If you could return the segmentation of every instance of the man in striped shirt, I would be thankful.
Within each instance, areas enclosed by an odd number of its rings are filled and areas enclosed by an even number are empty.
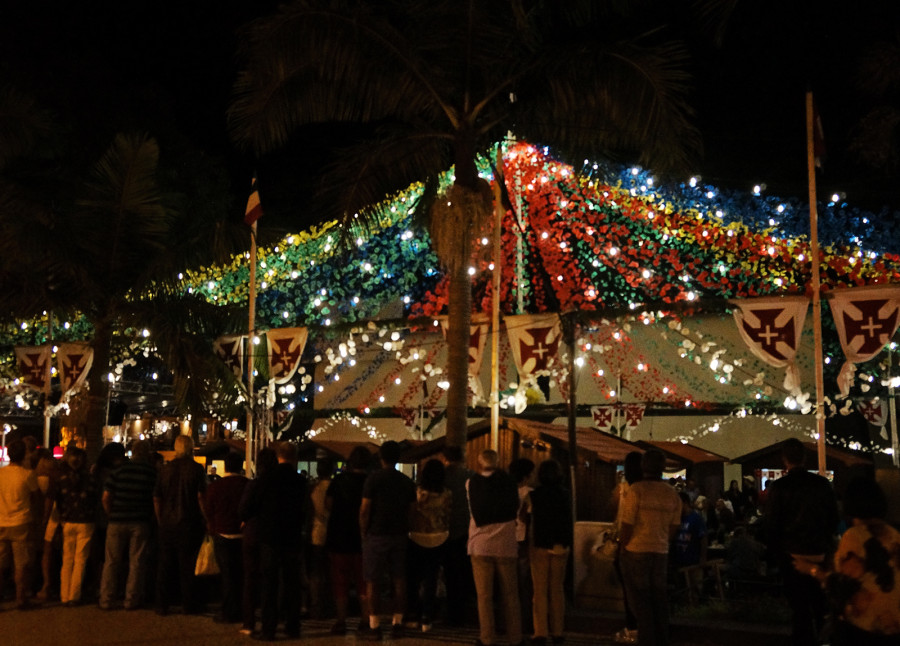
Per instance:
[[[99,605],[104,609],[112,609],[118,594],[117,589],[122,565],[127,562],[128,570],[125,594],[124,608],[130,610],[139,608],[143,602],[148,556],[148,548],[154,511],[153,494],[158,471],[151,464],[151,446],[144,440],[133,443],[131,460],[121,465],[109,478],[104,488],[102,503],[108,515],[105,560],[102,577]]]

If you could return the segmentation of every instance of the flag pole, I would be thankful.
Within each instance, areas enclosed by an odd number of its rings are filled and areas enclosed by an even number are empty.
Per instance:
[[[48,343],[51,349],[51,354],[47,364],[46,389],[44,394],[43,429],[43,447],[50,450],[50,432],[51,428],[50,395],[52,391],[52,384],[51,380],[52,370],[53,326],[52,321],[52,309],[48,313]]]
[[[492,288],[493,296],[492,300],[491,349],[491,393],[490,397],[491,419],[491,447],[494,451],[499,450],[499,353],[501,270],[501,237],[503,212],[502,205],[502,192],[500,182],[505,181],[502,170],[503,158],[502,142],[497,146],[496,157],[496,174],[494,180],[494,209],[495,215],[493,237],[493,247],[494,265],[492,279]]]
[[[245,445],[245,455],[246,469],[248,477],[255,472],[254,447],[254,415],[255,411],[254,398],[254,352],[256,281],[257,249],[257,223],[254,219],[251,225],[251,243],[249,263],[249,298],[248,309],[249,317],[247,351],[247,387],[249,408],[247,414]]]
[[[821,475],[825,475],[826,469],[823,355],[823,349],[821,315],[820,278],[820,258],[817,231],[817,205],[815,143],[815,120],[813,96],[812,91],[806,91],[806,121],[810,222],[810,251],[812,263],[812,299],[814,334],[815,377],[816,389],[816,405],[818,470]]]

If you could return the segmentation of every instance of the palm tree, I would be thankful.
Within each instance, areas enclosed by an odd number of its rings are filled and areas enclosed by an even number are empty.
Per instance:
[[[95,456],[101,447],[108,389],[107,375],[114,347],[132,343],[136,331],[151,330],[153,344],[174,374],[176,396],[183,410],[199,413],[216,403],[234,399],[238,391],[234,379],[212,352],[212,339],[237,327],[237,313],[180,291],[178,273],[239,248],[226,223],[226,214],[180,208],[183,198],[164,189],[158,142],[146,135],[118,134],[94,165],[85,171],[76,167],[65,153],[42,157],[33,153],[29,136],[17,130],[21,148],[5,147],[7,124],[24,122],[13,120],[20,97],[11,93],[0,105],[0,150],[12,151],[0,169],[0,272],[5,288],[0,297],[0,314],[5,320],[39,315],[44,311],[84,316],[93,328],[94,367],[88,375],[88,409],[85,415],[85,433],[89,451]]]
[[[336,134],[339,142],[314,172],[315,180],[303,185],[313,196],[303,207],[308,220],[340,218],[348,237],[378,214],[377,206],[384,198],[416,181],[427,181],[425,205],[442,205],[428,210],[435,247],[450,276],[447,442],[464,448],[466,435],[468,340],[472,298],[468,270],[472,238],[491,211],[490,192],[476,172],[476,158],[510,134],[533,143],[552,145],[569,160],[616,155],[664,170],[682,167],[699,144],[686,101],[685,48],[669,39],[667,31],[649,23],[652,8],[669,11],[673,3],[601,3],[588,0],[382,0],[370,3],[335,0],[298,0],[249,25],[244,34],[246,51],[229,114],[233,140],[262,158],[294,142],[317,144],[323,133]],[[434,201],[437,176],[452,166],[455,180],[445,199]],[[639,21],[627,15],[629,7],[642,11]],[[265,175],[260,171],[260,192],[265,202]]]

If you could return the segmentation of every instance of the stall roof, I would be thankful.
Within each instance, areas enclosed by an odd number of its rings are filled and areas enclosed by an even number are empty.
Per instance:
[[[601,461],[614,464],[622,464],[626,455],[634,450],[643,451],[638,445],[621,438],[586,427],[577,427],[576,432],[577,450],[592,453]],[[568,445],[568,429],[562,426],[520,418],[500,418],[500,427],[516,432],[524,439],[540,440],[566,451]],[[404,463],[416,462],[440,452],[445,443],[445,436],[407,450],[401,458]],[[490,432],[490,420],[482,420],[470,426],[467,435],[468,442]]]
[[[728,458],[693,445],[675,441],[638,441],[636,445],[646,448],[654,447],[662,451],[692,464],[698,464],[710,462],[719,462],[724,463],[728,461]]]
[[[623,463],[626,456],[631,452],[637,450],[643,452],[641,448],[635,444],[622,438],[588,427],[576,427],[576,443],[579,450],[589,451],[595,454],[600,461],[616,464]],[[563,448],[567,447],[569,439],[567,428],[563,426],[517,418],[504,418],[500,422],[507,427],[518,432],[521,436],[548,441],[558,445],[562,444]]]
[[[872,465],[872,459],[870,455],[826,445],[826,460],[835,460],[847,467],[861,465]],[[732,459],[732,463],[741,464],[753,462],[771,456],[773,460],[773,466],[781,466],[780,456],[784,440],[777,443]],[[806,465],[815,465],[817,461],[817,444],[813,442],[803,442],[806,452]]]

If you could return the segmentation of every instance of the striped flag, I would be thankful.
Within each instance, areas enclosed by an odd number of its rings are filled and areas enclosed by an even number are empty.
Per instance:
[[[251,186],[252,190],[247,203],[244,220],[246,224],[252,226],[262,215],[262,209],[258,190],[256,185],[258,180],[254,174]]]

